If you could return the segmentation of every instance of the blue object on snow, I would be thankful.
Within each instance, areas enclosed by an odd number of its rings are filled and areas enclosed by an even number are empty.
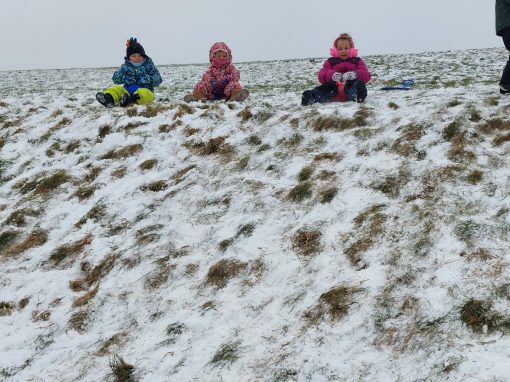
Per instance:
[[[411,90],[412,87],[415,83],[415,81],[411,79],[409,79],[401,82],[401,84],[397,86],[389,86],[381,88],[380,90]]]

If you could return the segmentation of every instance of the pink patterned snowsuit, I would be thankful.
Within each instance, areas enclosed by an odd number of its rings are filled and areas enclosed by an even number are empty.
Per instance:
[[[217,99],[230,98],[235,90],[241,89],[239,71],[231,64],[232,57],[230,48],[223,42],[218,42],[213,44],[209,52],[209,60],[211,65],[203,75],[202,80],[194,86],[194,91],[197,91],[201,93],[208,99],[212,100]],[[227,60],[220,60],[214,59],[214,53],[221,50],[227,53]]]

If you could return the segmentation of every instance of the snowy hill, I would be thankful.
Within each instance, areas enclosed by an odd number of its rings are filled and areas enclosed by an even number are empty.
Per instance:
[[[165,83],[157,90],[155,105],[107,110],[93,100],[96,92],[109,85],[113,68],[2,72],[0,86],[0,379],[8,381],[305,381],[510,381],[510,270],[510,169],[510,98],[500,97],[496,86],[507,55],[502,49],[365,57],[373,76],[366,104],[334,104],[299,107],[301,91],[315,85],[322,59],[237,64],[244,84],[253,94],[245,103],[183,104],[180,100],[205,70],[205,65],[160,66]],[[413,77],[417,86],[410,92],[382,92],[379,87]]]

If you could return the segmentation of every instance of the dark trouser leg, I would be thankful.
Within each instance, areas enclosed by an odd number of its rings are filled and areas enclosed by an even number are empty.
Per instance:
[[[503,71],[501,79],[499,84],[505,88],[506,89],[510,89],[510,58],[509,58]],[[506,49],[510,51],[510,28],[506,28],[501,32],[501,36],[505,45]]]
[[[331,81],[331,82],[326,83],[316,87],[310,90],[303,92],[302,99],[302,106],[309,105],[315,103],[325,103],[330,101],[334,97],[338,94],[338,90],[337,86],[335,82]]]
[[[346,82],[344,88],[344,92],[350,101],[361,103],[365,100],[367,96],[367,92],[366,85],[361,81],[354,80]]]

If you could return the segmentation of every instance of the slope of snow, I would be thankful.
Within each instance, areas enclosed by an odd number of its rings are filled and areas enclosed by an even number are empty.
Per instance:
[[[113,68],[3,72],[0,81],[0,378],[11,381],[83,381],[120,380],[113,375],[115,355],[134,367],[133,379],[151,381],[510,381],[507,365],[510,357],[509,221],[509,148],[508,100],[497,93],[497,83],[507,55],[500,49],[365,57],[373,76],[366,104],[299,105],[301,92],[315,85],[322,59],[237,64],[251,97],[243,103],[183,104],[180,100],[201,76],[205,65],[160,66],[164,80],[153,106],[105,109],[94,100],[94,93],[109,85]],[[416,87],[410,92],[382,92],[379,87],[414,77]],[[467,324],[463,314],[475,305],[478,320]],[[300,184],[302,200],[293,199],[291,191]]]

